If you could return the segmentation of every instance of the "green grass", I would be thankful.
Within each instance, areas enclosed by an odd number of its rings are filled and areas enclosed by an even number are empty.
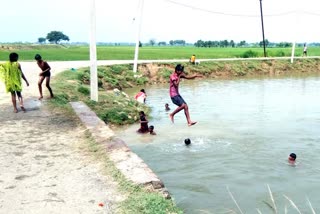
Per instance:
[[[257,47],[249,48],[208,48],[184,47],[173,47],[169,46],[163,47],[153,46],[155,47],[148,46],[139,48],[139,59],[189,59],[192,54],[195,54],[198,59],[227,58],[234,58],[245,57],[246,53],[250,53],[249,56],[263,57],[263,48],[255,48]],[[89,60],[89,46],[73,46],[65,47],[60,45],[0,45],[0,61],[7,60],[9,53],[15,51],[20,55],[19,61],[27,61],[34,60],[34,55],[38,53],[42,55],[47,61],[61,61],[84,60]],[[97,54],[98,60],[132,60],[134,57],[135,46],[97,46]],[[267,57],[274,57],[291,56],[291,48],[267,48]],[[317,47],[308,47],[308,56],[320,56],[320,49]],[[296,56],[302,56],[302,47],[297,47],[295,53]],[[6,48],[1,48],[3,46]]]
[[[49,101],[52,105],[58,108],[66,108],[69,104],[67,103],[74,101],[82,101],[88,105],[105,123],[115,125],[122,125],[136,123],[139,119],[139,111],[143,111],[148,114],[150,110],[148,107],[139,103],[132,98],[126,96],[121,94],[117,96],[112,90],[108,91],[106,89],[113,89],[113,87],[129,87],[127,81],[125,81],[126,75],[122,75],[122,72],[127,73],[131,79],[132,72],[126,72],[129,65],[123,65],[120,73],[112,72],[113,66],[104,68],[99,68],[102,73],[101,80],[108,76],[109,80],[116,81],[120,84],[112,85],[102,80],[101,81],[103,87],[99,88],[99,101],[97,102],[90,100],[90,88],[88,84],[88,69],[84,68],[80,69],[75,72],[70,70],[60,73],[52,80],[51,85],[55,94],[55,98]],[[139,85],[135,82],[142,78],[136,78],[131,82],[131,86]],[[118,78],[119,76],[124,77],[123,81]]]

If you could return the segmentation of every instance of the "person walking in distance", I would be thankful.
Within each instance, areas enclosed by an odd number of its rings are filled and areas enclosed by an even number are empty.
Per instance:
[[[304,43],[303,54],[303,56],[307,56],[307,47],[306,43]]]
[[[42,59],[41,55],[37,54],[35,56],[35,60],[36,60],[39,67],[40,67],[41,71],[39,75],[39,77],[38,86],[40,95],[39,100],[43,99],[42,86],[42,82],[43,84],[44,79],[46,79],[46,86],[48,89],[50,93],[50,98],[53,98],[54,96],[52,90],[50,86],[50,82],[51,72],[50,73],[51,68],[47,62],[43,60]]]
[[[185,67],[180,64],[179,64],[175,67],[175,71],[170,75],[170,87],[169,92],[171,99],[174,104],[178,106],[178,108],[173,111],[169,116],[173,124],[175,114],[181,111],[182,110],[184,110],[188,125],[191,126],[197,123],[191,120],[187,103],[184,100],[179,93],[179,85],[181,78],[188,79],[193,79],[197,77],[203,77],[202,75],[198,75],[188,76],[184,73],[184,68]]]

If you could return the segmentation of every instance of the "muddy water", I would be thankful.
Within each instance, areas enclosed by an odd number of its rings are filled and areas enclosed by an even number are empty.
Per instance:
[[[158,136],[138,135],[134,132],[139,128],[139,124],[132,125],[124,130],[119,130],[118,135],[158,174],[174,197],[177,203],[188,213],[227,213],[233,211],[238,211],[234,199],[244,213],[257,213],[257,208],[264,213],[271,213],[272,202],[268,189],[270,187],[278,210],[284,211],[286,206],[288,213],[295,212],[287,197],[294,202],[301,212],[311,213],[311,209],[308,204],[308,198],[316,211],[320,209],[319,185],[320,175],[320,157],[319,153],[320,145],[320,77],[290,77],[278,79],[206,80],[186,80],[181,83],[181,94],[189,105],[191,118],[199,123],[194,126],[188,128],[183,111],[176,115],[174,124],[171,123],[164,108],[166,102],[170,104],[171,109],[175,108],[169,97],[167,85],[160,85],[145,88],[148,94],[147,105],[152,106],[152,116],[149,125],[154,125]],[[290,152],[296,152],[298,164],[294,167],[287,165],[287,157]],[[188,148],[184,144],[184,138],[190,138],[192,142]],[[134,91],[127,91],[132,95]]]

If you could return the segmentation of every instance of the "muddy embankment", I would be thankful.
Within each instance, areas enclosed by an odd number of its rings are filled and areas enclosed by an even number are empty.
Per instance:
[[[294,60],[292,64],[289,59],[275,59],[257,60],[217,61],[201,62],[197,65],[193,65],[188,63],[180,63],[185,65],[185,71],[189,74],[201,74],[208,78],[225,79],[247,77],[262,77],[269,78],[267,77],[288,76],[309,75],[320,74],[320,59],[316,58],[302,58]],[[148,78],[148,84],[167,83],[169,79],[169,76],[177,63],[151,63],[147,64],[141,64],[138,68],[143,75]]]

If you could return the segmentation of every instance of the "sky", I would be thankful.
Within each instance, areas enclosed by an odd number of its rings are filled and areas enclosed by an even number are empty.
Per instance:
[[[260,11],[260,0],[148,0],[143,0],[143,10],[141,20],[139,6],[142,0],[95,0],[96,8],[96,42],[108,42],[113,43],[126,42],[135,43],[139,34],[141,42],[146,43],[153,39],[157,42],[175,40],[184,40],[189,43],[193,43],[200,39],[205,41],[228,40],[254,42],[262,41],[262,29]],[[8,1],[2,0],[0,16],[1,24],[0,43],[11,42],[37,42],[39,37],[45,37],[51,31],[61,31],[70,38],[70,42],[90,42],[90,4],[92,0],[12,0]],[[318,25],[320,21],[320,8],[316,4],[318,0],[261,0],[263,16],[265,38],[272,42],[320,42],[320,29]],[[141,23],[140,34],[139,33],[139,19]]]

